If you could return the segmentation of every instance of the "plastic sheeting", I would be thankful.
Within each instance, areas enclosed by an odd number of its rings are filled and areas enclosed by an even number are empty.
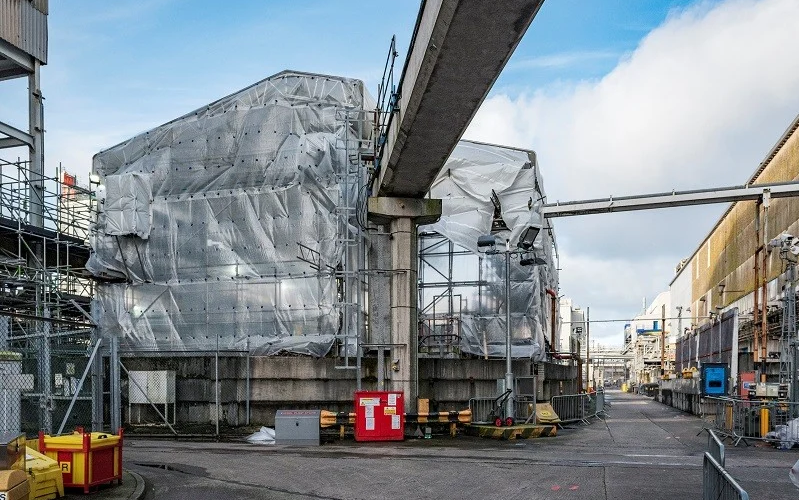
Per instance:
[[[442,199],[442,216],[438,223],[420,227],[422,300],[420,319],[434,324],[451,321],[459,324],[459,347],[462,352],[479,356],[504,357],[506,341],[505,300],[505,254],[483,255],[481,260],[476,243],[479,237],[490,233],[494,212],[491,196],[493,189],[500,201],[502,218],[509,229],[496,234],[499,241],[509,240],[513,251],[523,231],[530,226],[542,228],[529,255],[541,258],[547,263],[542,265],[520,266],[520,254],[511,254],[510,293],[512,356],[540,361],[546,357],[545,338],[551,319],[551,304],[546,289],[557,290],[558,281],[554,239],[551,223],[542,217],[544,191],[534,152],[461,140],[430,189],[430,197]],[[424,234],[438,233],[453,243],[454,256],[444,255],[434,237],[428,245]],[[451,311],[446,305],[450,299],[450,292],[455,303]],[[504,244],[499,244],[496,249],[504,250]]]
[[[354,200],[358,186],[342,187],[340,173],[349,164],[344,144],[365,138],[345,115],[365,120],[362,110],[374,107],[359,80],[291,72],[283,72],[95,155],[93,168],[107,189],[92,241],[93,253],[86,268],[98,276],[126,281],[99,285],[92,310],[103,334],[120,336],[123,348],[165,350],[247,349],[264,354],[287,352],[324,356],[329,350],[340,327],[335,277],[331,271],[342,263],[341,222],[336,208],[342,200]],[[298,257],[302,247],[313,256],[314,265]],[[359,130],[370,131],[368,123]]]

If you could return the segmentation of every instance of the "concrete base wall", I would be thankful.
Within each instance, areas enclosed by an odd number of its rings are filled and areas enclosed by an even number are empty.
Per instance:
[[[336,368],[336,360],[327,358],[317,359],[302,357],[249,357],[250,425],[273,425],[277,409],[325,409],[336,412],[353,410],[353,394],[356,390],[355,371]],[[496,397],[498,379],[504,378],[505,368],[504,360],[420,358],[419,363],[419,397],[431,399],[431,411],[461,410],[467,407],[470,397]],[[176,417],[178,424],[208,424],[216,419],[216,369],[214,357],[181,357],[148,357],[122,358],[127,370],[172,370],[176,372]],[[232,427],[246,424],[248,370],[246,357],[219,357],[219,377],[220,421]],[[573,393],[576,386],[577,368],[573,366],[539,363],[538,400],[547,400],[554,394]],[[376,359],[363,359],[362,390],[375,390],[377,386]],[[519,376],[533,375],[537,367],[529,361],[514,361],[514,372]],[[148,405],[135,409],[134,416],[143,415],[143,421],[158,422],[158,415]],[[123,421],[128,422],[128,390],[123,373]]]
[[[702,414],[699,379],[678,379],[676,380],[666,380],[660,382],[660,389],[658,399],[660,402],[692,414],[698,415]]]

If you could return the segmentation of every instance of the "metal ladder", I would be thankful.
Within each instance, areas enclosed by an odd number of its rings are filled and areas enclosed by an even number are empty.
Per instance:
[[[365,157],[373,155],[372,141],[367,138],[371,127],[367,119],[367,111],[360,108],[344,108],[336,110],[336,119],[340,132],[337,136],[335,150],[343,154],[344,162],[337,162],[336,178],[339,186],[336,206],[337,234],[336,244],[341,250],[341,261],[335,271],[337,293],[335,306],[341,319],[339,329],[336,333],[337,357],[336,369],[357,369],[357,385],[360,390],[361,344],[364,336],[365,274],[365,232],[364,227],[366,215],[365,204],[367,172]],[[355,364],[351,364],[354,356]]]

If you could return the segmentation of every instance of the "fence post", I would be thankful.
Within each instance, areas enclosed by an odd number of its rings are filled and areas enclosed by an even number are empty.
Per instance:
[[[246,425],[249,426],[250,424],[250,358],[249,337],[247,340],[246,365]]]
[[[110,376],[110,417],[111,431],[113,432],[122,427],[121,409],[121,378],[120,367],[121,361],[118,348],[118,339],[115,335],[110,337],[110,364],[109,368]]]
[[[91,384],[92,394],[92,429],[95,433],[103,431],[104,404],[103,381],[103,355],[95,356],[92,366]],[[93,331],[93,340],[99,344],[100,338],[95,328]]]
[[[86,376],[92,368],[95,357],[101,345],[101,341],[98,339],[89,359],[86,367],[79,381],[69,405],[65,413],[64,417],[58,430],[57,435],[61,435],[77,399],[82,389]]]
[[[215,362],[215,422],[215,434],[218,438],[219,434],[220,406],[220,399],[219,376],[219,335],[217,332],[216,339]]]

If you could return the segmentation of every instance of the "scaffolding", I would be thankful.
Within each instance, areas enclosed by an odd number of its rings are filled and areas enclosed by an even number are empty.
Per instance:
[[[88,241],[89,227],[96,207],[95,198],[90,189],[78,186],[75,178],[58,168],[56,177],[43,176],[39,178],[30,168],[30,162],[0,160],[0,347],[6,363],[20,362],[13,376],[3,376],[0,389],[20,391],[20,408],[5,405],[0,412],[7,427],[16,419],[11,413],[21,412],[20,428],[10,429],[31,435],[42,429],[51,433],[58,423],[68,420],[71,424],[92,426],[91,384],[79,386],[78,382],[88,363],[88,351],[92,343],[93,326],[88,314],[94,283],[84,266],[89,256]],[[37,178],[42,189],[34,197],[32,178]]]
[[[552,316],[558,306],[552,307],[553,295],[557,289],[557,250],[552,226],[542,216],[544,192],[534,152],[469,141],[460,141],[431,188],[431,197],[442,198],[442,215],[438,222],[419,228],[419,304],[419,327],[418,352],[421,357],[502,357],[506,353],[505,305],[510,304],[512,357],[543,361],[550,353],[547,340],[555,326]],[[523,231],[531,227],[541,230],[529,250],[513,250],[508,274],[504,255],[480,253],[477,248],[477,239],[490,232],[515,246]]]

